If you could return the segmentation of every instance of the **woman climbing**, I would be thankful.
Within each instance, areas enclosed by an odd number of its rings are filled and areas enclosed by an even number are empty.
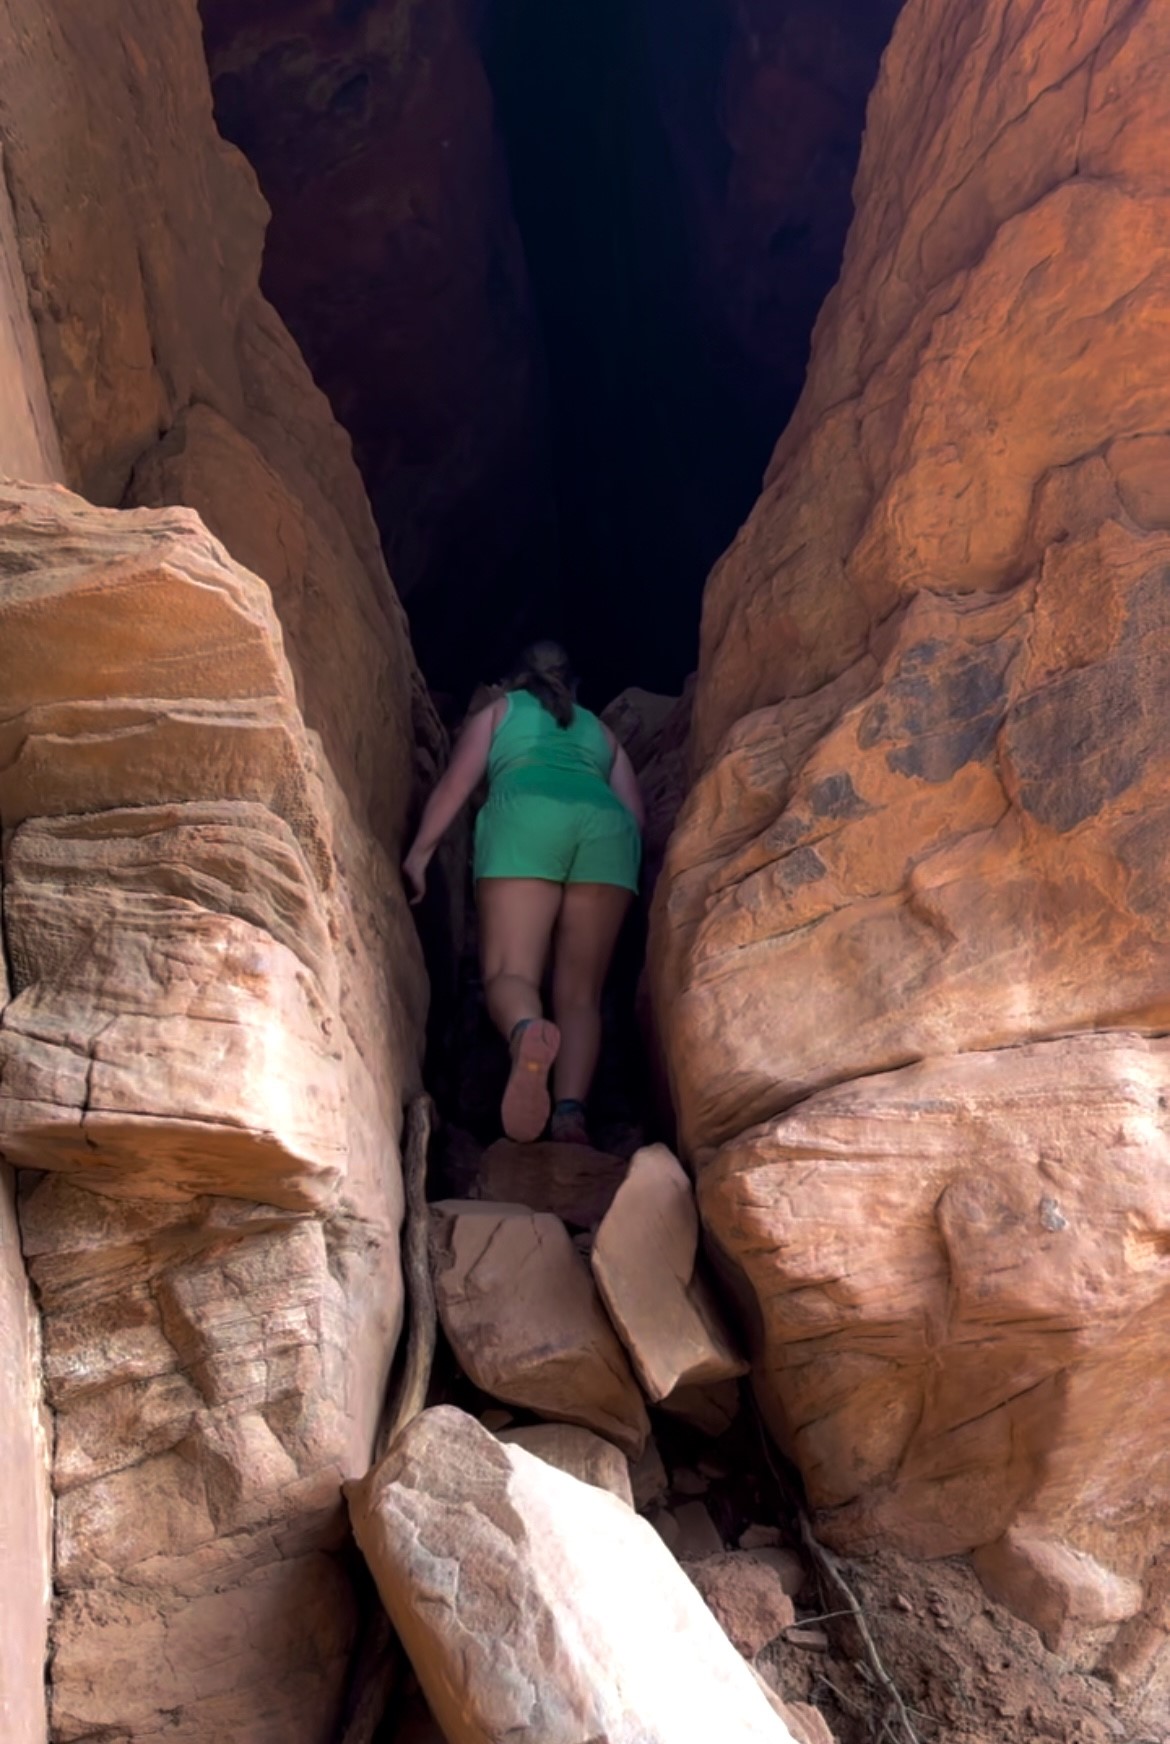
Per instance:
[[[553,1069],[556,1098],[549,1136],[561,1142],[588,1142],[584,1108],[600,1051],[602,991],[614,949],[639,876],[643,807],[636,777],[624,749],[601,720],[575,701],[576,685],[567,656],[558,644],[542,640],[526,650],[500,698],[468,718],[447,769],[429,799],[404,867],[416,903],[424,894],[427,865],[446,831],[487,770],[490,794],[476,821],[474,865],[484,985],[489,1016],[511,1047],[511,1068],[501,1108],[504,1132],[523,1143],[539,1138],[550,1118],[548,1075]],[[553,1023],[543,1016],[540,992],[551,945]]]

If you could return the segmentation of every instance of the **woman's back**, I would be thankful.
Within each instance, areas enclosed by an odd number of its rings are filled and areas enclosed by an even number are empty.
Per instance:
[[[509,693],[503,715],[493,732],[487,769],[492,787],[545,791],[568,798],[585,797],[613,802],[609,781],[614,759],[614,748],[599,718],[590,711],[576,705],[571,722],[563,728],[537,698],[524,690]]]

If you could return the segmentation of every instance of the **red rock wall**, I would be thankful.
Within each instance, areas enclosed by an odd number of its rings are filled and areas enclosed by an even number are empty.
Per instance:
[[[61,479],[63,464],[50,405],[36,337],[28,305],[28,296],[4,173],[4,157],[0,150],[0,475],[42,482]]]
[[[1168,385],[1160,343],[1170,302],[1170,210],[1162,142],[1170,125],[1170,20],[1153,4],[908,0],[873,95],[843,275],[820,318],[806,393],[774,456],[760,502],[708,585],[692,748],[695,777],[660,882],[653,946],[656,993],[682,1127],[712,1234],[744,1281],[759,1325],[758,1389],[771,1423],[801,1466],[825,1531],[849,1549],[893,1544],[926,1556],[981,1546],[986,1579],[1060,1640],[1096,1654],[1126,1618],[1114,1659],[1135,1665],[1164,1625],[1153,1567],[1170,1533],[1170,1488],[1163,1451],[1170,1400],[1155,1352],[1170,1308],[1170,1171],[1162,1033],[1170,1022],[1170,914],[1162,874],[1170,841],[1170,762],[1159,718],[1170,671]]]
[[[6,1477],[0,1488],[0,1590],[7,1595],[0,1641],[0,1731],[13,1744],[42,1744],[46,1734],[44,1671],[52,1577],[50,1531],[50,1453],[40,1398],[40,1322],[26,1279],[15,1205],[15,1176],[0,1162],[0,1466]],[[0,152],[0,474],[40,482],[61,478],[62,461],[31,316]],[[0,1011],[8,1000],[7,974],[0,954]]]
[[[492,635],[490,604],[514,585],[509,574],[534,522],[546,517],[540,349],[473,7],[464,0],[403,0],[345,7],[322,0],[293,0],[276,8],[256,0],[200,0],[220,124],[246,153],[274,210],[264,261],[265,288],[289,319],[315,374],[354,441],[404,599],[425,576],[425,595],[411,598],[412,613],[433,642],[443,635],[453,612]]]
[[[45,1388],[54,1419],[57,1558],[49,1706],[55,1739],[241,1737],[321,1744],[333,1736],[354,1623],[338,1482],[363,1470],[400,1323],[398,1137],[403,1099],[416,1088],[427,988],[396,865],[417,766],[432,763],[439,743],[347,440],[257,283],[266,212],[248,167],[216,134],[195,4],[0,0],[0,134],[20,262],[67,483],[79,492],[4,488],[0,512],[0,816],[4,829],[4,932],[12,983],[0,1027],[0,1151],[41,1176],[21,1206],[22,1239],[43,1314]],[[28,1582],[27,1641],[37,1625],[37,1585]]]
[[[5,1478],[0,1490],[0,1586],[5,1594],[4,1628],[0,1635],[0,1726],[9,1744],[43,1744],[46,1734],[44,1671],[52,1577],[50,1536],[49,1445],[40,1394],[40,1327],[24,1271],[15,1206],[13,1172],[0,1164],[0,1460]]]

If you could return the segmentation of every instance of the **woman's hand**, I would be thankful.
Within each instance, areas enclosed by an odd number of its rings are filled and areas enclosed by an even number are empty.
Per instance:
[[[420,850],[417,843],[407,855],[403,865],[403,872],[412,893],[409,898],[410,906],[417,906],[424,898],[426,887],[426,872],[434,850]]]

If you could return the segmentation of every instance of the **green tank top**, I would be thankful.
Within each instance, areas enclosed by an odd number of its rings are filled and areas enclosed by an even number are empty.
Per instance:
[[[616,799],[608,783],[615,755],[602,723],[594,713],[578,705],[568,726],[562,728],[541,703],[527,691],[510,692],[505,713],[494,732],[488,758],[489,783],[493,789],[502,785],[514,790],[539,791],[558,796],[594,799],[606,804]]]

